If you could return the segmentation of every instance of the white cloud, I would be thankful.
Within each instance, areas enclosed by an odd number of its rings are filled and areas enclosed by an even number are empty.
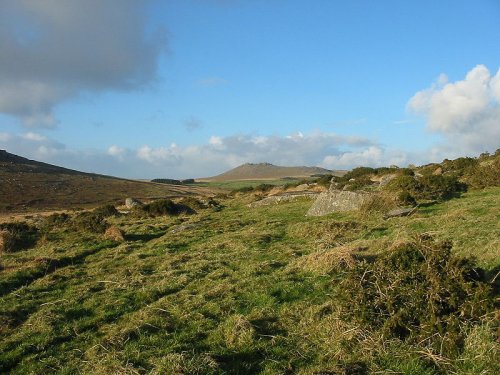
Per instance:
[[[47,160],[48,158],[52,158],[67,152],[65,146],[61,143],[34,132],[30,132],[22,134],[18,134],[0,133],[0,148],[4,149],[12,153],[38,160]],[[63,158],[61,161],[64,162]]]
[[[428,89],[417,92],[409,101],[407,106],[409,110],[426,118],[428,130],[444,135],[449,145],[451,145],[461,153],[479,153],[485,151],[491,151],[499,146],[500,120],[500,68],[494,77],[484,65],[478,65],[468,72],[464,80],[449,83],[443,74],[437,82]]]
[[[165,45],[164,34],[158,31],[146,34],[145,2],[130,0],[74,0],[70,1],[58,0],[32,1],[22,0],[2,0],[0,18],[0,112],[16,117],[27,127],[53,127],[58,123],[52,112],[55,106],[84,92],[97,93],[110,90],[134,90],[143,88],[156,79],[158,57]]]
[[[136,153],[137,157],[138,158],[152,164],[161,165],[170,165],[176,162],[178,158],[176,151],[177,147],[174,143],[169,147],[150,148],[147,144],[139,148]]]
[[[209,140],[209,144],[213,146],[222,146],[223,142],[222,138],[217,136],[211,136]]]
[[[114,157],[119,160],[123,160],[126,150],[123,148],[116,146],[117,145],[113,145],[109,147],[107,151],[107,154]]]
[[[226,137],[212,135],[204,144],[183,146],[174,144],[158,147],[144,145],[136,149],[130,149],[114,144],[104,150],[71,150],[51,139],[33,133],[19,134],[3,134],[0,138],[0,147],[18,155],[74,169],[131,178],[171,177],[175,178],[204,177],[214,175],[247,162],[269,162],[279,165],[324,165],[325,155],[339,156],[345,153],[344,149],[360,152],[375,145],[369,139],[358,137],[348,137],[325,133],[318,132],[309,134],[298,133],[287,136],[238,135]],[[330,164],[334,167],[339,167],[330,158]],[[348,161],[345,157],[340,164],[345,165]]]
[[[27,132],[29,133],[22,134],[21,137],[27,140],[35,141],[36,142],[42,142],[47,140],[48,139],[44,136],[40,134],[32,132]]]
[[[322,166],[332,169],[350,169],[354,167],[363,166],[377,167],[393,165],[404,166],[408,164],[408,154],[404,152],[392,150],[386,150],[379,146],[371,146],[358,151],[346,152],[336,155],[328,155],[323,159]]]

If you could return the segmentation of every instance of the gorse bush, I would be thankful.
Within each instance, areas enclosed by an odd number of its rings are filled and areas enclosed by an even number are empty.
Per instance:
[[[364,200],[363,204],[361,205],[359,210],[361,214],[378,213],[385,213],[389,211],[398,207],[399,201],[392,194],[384,193],[375,193]]]
[[[40,234],[36,227],[23,223],[4,223],[0,225],[0,232],[2,232],[1,239],[0,239],[2,250],[6,252],[13,252],[27,249],[34,246],[39,238]]]
[[[98,213],[92,212],[83,212],[75,216],[72,220],[72,225],[74,229],[85,232],[96,233],[101,234],[105,232],[108,226],[103,215]]]
[[[368,175],[367,175],[356,178],[352,180],[354,181],[349,181],[344,184],[344,189],[346,190],[353,191],[362,189],[367,187],[368,186],[373,184],[373,183]]]
[[[413,206],[417,205],[417,202],[415,198],[406,190],[401,190],[403,191],[400,191],[397,197],[398,198],[398,202],[403,205],[409,205]]]
[[[341,296],[345,313],[367,329],[380,332],[385,338],[394,338],[425,346],[442,355],[453,355],[462,349],[466,330],[481,321],[482,317],[493,310],[490,285],[483,280],[484,275],[471,260],[456,258],[451,255],[451,244],[444,242],[436,242],[428,236],[421,236],[414,241],[400,245],[371,263],[364,262],[346,273],[346,277],[341,284]]]
[[[366,167],[357,167],[345,174],[341,179],[348,181],[349,180],[371,175],[376,173],[376,171],[374,168]]]
[[[457,176],[437,175],[427,175],[418,179],[417,182],[416,189],[412,192],[416,198],[422,199],[441,200],[449,199],[459,195],[461,192],[465,192],[467,189],[466,185],[458,181]]]
[[[192,208],[193,209],[197,210],[201,209],[205,209],[208,207],[205,203],[194,197],[183,197],[178,203]]]
[[[67,223],[70,219],[70,215],[66,213],[54,213],[44,218],[42,225],[44,229],[46,229],[54,227],[59,227]]]
[[[464,183],[461,183],[456,176],[440,175],[425,175],[421,177],[414,177],[407,175],[400,175],[393,179],[385,186],[385,190],[399,192],[400,194],[404,194],[411,200],[410,196],[417,200],[421,199],[434,200],[444,200],[452,198],[459,195],[462,192],[466,191],[467,187]]]
[[[315,181],[318,185],[326,187],[329,187],[332,179],[333,175],[327,174],[328,175],[323,175],[316,179]]]
[[[93,211],[94,214],[103,216],[104,217],[116,216],[120,214],[119,213],[115,206],[110,204],[108,204],[96,208]]]
[[[258,192],[262,193],[267,192],[271,190],[275,187],[275,185],[262,183],[256,186],[245,186],[235,189],[233,189],[231,193],[241,193]]]
[[[152,217],[163,216],[167,215],[170,216],[174,216],[182,214],[192,214],[196,212],[190,207],[181,203],[177,204],[169,199],[161,199],[150,203],[140,207],[136,208],[136,212],[147,215]]]
[[[486,161],[474,167],[470,167],[464,172],[463,177],[464,181],[470,186],[474,188],[483,188],[491,186],[500,186],[500,155],[491,160]]]

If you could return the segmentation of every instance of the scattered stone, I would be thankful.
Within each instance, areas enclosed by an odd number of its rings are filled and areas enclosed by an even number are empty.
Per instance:
[[[107,239],[118,242],[122,242],[125,240],[124,236],[124,232],[116,226],[109,226],[111,227],[107,228],[103,236]]]
[[[409,216],[414,213],[417,209],[417,205],[416,207],[406,208],[395,209],[388,212],[384,215],[384,218],[387,219],[393,217],[400,217]]]
[[[301,192],[299,193],[286,193],[279,195],[270,196],[258,201],[248,204],[248,207],[252,208],[265,206],[282,203],[294,201],[300,198],[307,198],[312,199],[318,196],[318,193],[314,192]]]
[[[336,190],[330,189],[330,191],[319,194],[316,200],[307,213],[306,216],[321,216],[336,212],[341,212],[358,210],[361,206],[372,193],[361,191],[356,191]]]
[[[131,209],[135,207],[141,206],[144,204],[138,200],[134,198],[126,198],[125,202],[125,206],[129,209]]]
[[[431,174],[436,175],[441,175],[443,174],[443,170],[442,167],[439,167]]]

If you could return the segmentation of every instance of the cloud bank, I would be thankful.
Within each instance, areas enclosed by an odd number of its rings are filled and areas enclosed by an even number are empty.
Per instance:
[[[0,15],[0,112],[17,117],[28,127],[53,127],[57,122],[52,111],[58,104],[85,92],[97,93],[110,90],[135,90],[143,88],[155,80],[159,55],[165,46],[165,38],[162,31],[146,34],[145,2],[130,0],[48,0],[40,1],[18,0],[2,0]]]
[[[409,101],[407,106],[410,111],[425,117],[427,121],[427,129],[432,132],[441,133],[448,143],[442,145],[443,151],[448,152],[455,150],[455,154],[462,154],[469,153],[478,154],[485,151],[493,151],[500,146],[500,68],[494,77],[484,65],[478,65],[467,73],[465,79],[450,83],[445,75],[441,75],[437,81],[428,89],[417,92]]]
[[[292,166],[303,165],[316,165],[331,168],[349,168],[360,165],[380,166],[395,162],[392,154],[365,137],[341,136],[335,134],[318,132],[307,134],[297,133],[286,136],[271,136],[237,135],[225,137],[211,136],[204,144],[196,145],[180,146],[176,144],[160,147],[152,147],[146,144],[134,150],[114,143],[105,150],[72,150],[60,143],[34,132],[19,134],[0,133],[0,147],[19,155],[75,169],[132,178],[152,178],[169,177],[178,178],[205,177],[217,174],[247,162],[271,162],[275,164]]]

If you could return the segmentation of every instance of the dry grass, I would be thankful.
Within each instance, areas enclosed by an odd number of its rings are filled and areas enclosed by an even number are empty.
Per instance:
[[[293,269],[298,268],[306,271],[321,274],[328,274],[335,271],[352,268],[356,264],[356,260],[353,254],[354,250],[352,247],[346,246],[335,247],[317,251],[299,258],[289,266]]]
[[[124,243],[104,242],[101,235],[71,230],[71,219],[47,228],[47,239],[33,248],[2,255],[0,274],[0,361],[1,371],[8,373],[185,374],[292,374],[392,373],[409,374],[476,373],[493,374],[496,344],[495,327],[487,318],[465,336],[464,352],[445,358],[447,368],[425,345],[385,338],[372,327],[362,327],[340,310],[339,286],[357,257],[382,256],[397,243],[403,244],[416,233],[431,232],[439,239],[454,238],[454,253],[477,255],[488,270],[498,265],[498,200],[500,189],[465,194],[463,198],[418,209],[414,216],[384,220],[377,213],[363,218],[353,213],[338,214],[317,218],[304,217],[310,202],[297,202],[256,209],[245,208],[246,198],[225,199],[223,211],[201,210],[195,215],[182,217],[135,218],[127,214],[105,219],[127,233]],[[360,308],[358,300],[352,299],[353,308]],[[186,230],[172,232],[185,224]]]
[[[362,217],[375,213],[382,213],[384,214],[398,207],[398,199],[394,194],[386,192],[379,192],[373,194],[366,198],[360,208],[359,212]]]

